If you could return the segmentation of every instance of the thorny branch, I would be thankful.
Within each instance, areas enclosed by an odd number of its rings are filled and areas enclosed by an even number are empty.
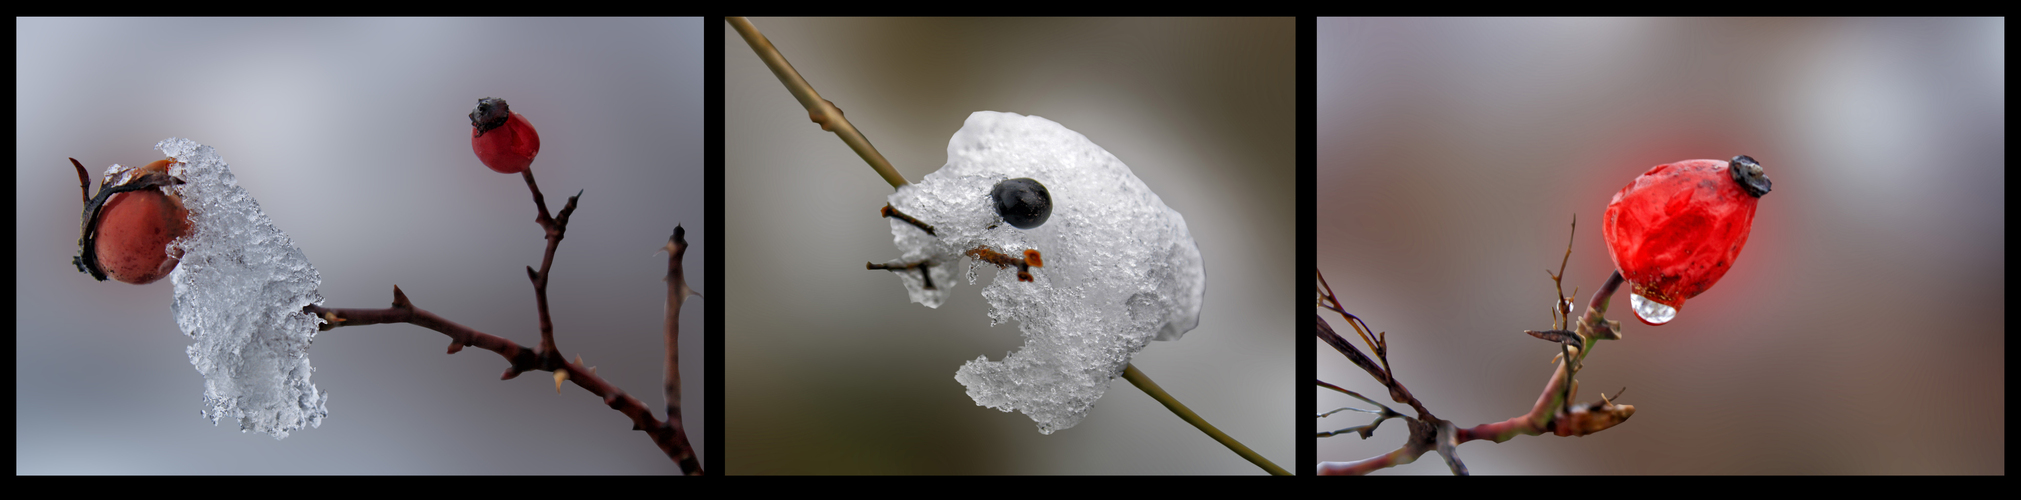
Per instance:
[[[668,280],[669,294],[666,316],[667,363],[666,390],[668,417],[666,421],[658,420],[642,402],[596,375],[595,368],[582,365],[580,358],[571,363],[561,354],[553,339],[553,327],[546,302],[546,284],[556,248],[564,235],[569,217],[575,209],[581,193],[571,197],[559,214],[551,217],[529,168],[523,174],[539,211],[536,221],[544,228],[548,240],[541,268],[537,271],[529,266],[527,272],[535,288],[542,338],[539,348],[529,348],[503,338],[478,331],[414,306],[399,287],[395,285],[393,306],[385,309],[353,309],[306,306],[303,311],[323,319],[320,329],[325,331],[339,327],[394,323],[408,323],[442,333],[452,338],[447,352],[454,355],[466,346],[474,346],[498,353],[510,363],[500,379],[512,379],[526,371],[554,371],[558,391],[561,382],[568,381],[603,399],[606,405],[624,414],[634,422],[634,430],[644,431],[688,475],[700,475],[704,472],[686,436],[680,412],[677,346],[677,325],[679,309],[686,296],[693,293],[684,282],[682,261],[686,248],[683,228],[677,227],[666,249],[670,254]]]
[[[561,356],[553,338],[553,327],[547,303],[546,287],[554,253],[564,236],[568,219],[575,209],[581,193],[571,196],[557,217],[551,217],[529,165],[522,173],[538,209],[536,221],[544,228],[547,243],[540,269],[536,272],[530,265],[527,269],[528,275],[534,286],[541,334],[541,350],[540,369],[552,370],[565,360]]]
[[[1562,282],[1564,267],[1569,261],[1571,242],[1559,272],[1550,274],[1560,294],[1553,304],[1553,330],[1524,332],[1533,336],[1560,344],[1559,365],[1529,413],[1500,422],[1463,429],[1432,416],[1394,377],[1385,359],[1380,367],[1347,340],[1334,332],[1323,316],[1317,319],[1317,335],[1390,389],[1392,399],[1413,406],[1419,417],[1396,415],[1389,408],[1345,389],[1320,381],[1320,385],[1381,406],[1382,411],[1354,410],[1381,415],[1375,423],[1319,434],[1324,437],[1354,432],[1366,439],[1381,422],[1394,415],[1403,418],[1410,425],[1411,435],[1404,446],[1387,454],[1351,462],[1320,462],[1317,472],[1322,475],[1357,475],[1412,462],[1427,451],[1437,451],[1457,475],[1467,475],[1467,467],[1457,458],[1456,446],[1472,440],[1506,441],[1516,436],[1550,433],[1562,436],[1583,436],[1610,428],[1634,415],[1634,406],[1616,404],[1603,393],[1599,402],[1568,405],[1577,395],[1577,371],[1597,340],[1620,340],[1620,322],[1604,319],[1609,300],[1624,280],[1618,271],[1612,274],[1590,301],[1586,313],[1571,326],[1572,299],[1563,295]],[[1345,311],[1321,274],[1319,307],[1339,313],[1381,357],[1388,350],[1384,334],[1370,339],[1360,318]]]

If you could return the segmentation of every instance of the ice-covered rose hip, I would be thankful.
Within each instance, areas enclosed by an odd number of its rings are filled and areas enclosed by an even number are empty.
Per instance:
[[[1759,163],[1747,156],[1737,156],[1729,160],[1686,160],[1654,167],[1618,192],[1606,208],[1602,230],[1615,265],[1632,287],[1631,303],[1639,319],[1654,326],[1670,322],[1684,302],[1710,288],[1729,270],[1748,239],[1758,199],[1769,191],[1771,184]]]
[[[170,244],[190,231],[188,215],[179,196],[163,188],[181,182],[169,176],[168,169],[174,159],[162,159],[139,168],[130,169],[116,165],[109,169],[96,197],[85,200],[80,255],[72,260],[78,269],[101,281],[109,278],[130,284],[148,284],[167,276],[178,265],[178,256]],[[82,181],[86,175],[81,163],[72,158]]]

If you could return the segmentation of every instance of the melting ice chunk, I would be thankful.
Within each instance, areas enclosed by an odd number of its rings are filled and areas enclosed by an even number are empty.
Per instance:
[[[186,139],[170,138],[157,144],[157,149],[178,161],[168,173],[187,182],[177,187],[189,213],[193,232],[173,244],[182,249],[181,261],[169,277],[175,288],[173,308],[180,329],[197,342],[186,349],[190,361],[205,378],[204,415],[215,424],[222,418],[238,419],[243,431],[265,432],[279,439],[305,426],[316,427],[326,415],[326,395],[309,382],[312,369],[306,354],[321,320],[302,312],[304,306],[321,303],[319,273],[242,187],[214,149]]]
[[[1045,435],[1077,424],[1132,356],[1151,340],[1175,340],[1196,326],[1204,289],[1202,259],[1181,215],[1164,204],[1124,163],[1080,134],[1042,117],[985,111],[973,113],[949,141],[947,165],[916,183],[902,187],[888,199],[895,209],[935,228],[935,235],[894,217],[891,222],[896,245],[904,254],[893,265],[927,264],[895,270],[914,301],[937,308],[955,285],[953,266],[963,265],[972,284],[975,270],[997,267],[979,262],[969,251],[979,248],[1017,257],[1029,249],[1039,251],[1044,265],[1028,268],[1033,281],[1019,281],[1016,266],[1000,269],[982,293],[992,306],[991,326],[1015,319],[1026,341],[1021,349],[996,362],[982,355],[961,367],[955,376],[978,405],[1027,414]],[[990,192],[1001,181],[1016,178],[1033,178],[1048,189],[1053,207],[1049,220],[1031,229],[1016,229],[997,213]]]

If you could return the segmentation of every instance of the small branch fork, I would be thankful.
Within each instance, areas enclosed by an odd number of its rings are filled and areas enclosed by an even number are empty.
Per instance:
[[[794,97],[808,110],[810,120],[820,125],[823,131],[833,131],[895,189],[908,183],[845,117],[840,109],[817,93],[784,58],[768,39],[743,17],[729,17],[725,19],[743,37],[757,55],[774,73]],[[1186,421],[1248,460],[1274,475],[1291,475],[1287,472],[1214,427],[1160,388],[1133,365],[1126,365],[1125,378]],[[866,268],[872,270],[895,270],[920,269],[925,279],[923,289],[933,289],[928,260],[915,263],[898,265],[866,263]],[[887,204],[880,212],[883,217],[897,217],[933,235],[934,227],[903,214]],[[1042,266],[1042,258],[1035,252],[1029,252],[1021,262],[1027,267]],[[1029,281],[1029,273],[1021,272],[1021,278]]]
[[[1317,317],[1316,334],[1388,388],[1393,401],[1410,405],[1419,414],[1415,417],[1401,414],[1366,397],[1320,380],[1318,386],[1341,392],[1379,407],[1380,411],[1347,407],[1320,414],[1321,419],[1342,410],[1376,414],[1378,419],[1366,425],[1319,433],[1318,438],[1354,433],[1366,440],[1385,419],[1404,418],[1412,433],[1403,447],[1386,454],[1352,462],[1320,462],[1317,472],[1322,475],[1359,475],[1415,461],[1426,452],[1437,451],[1456,475],[1469,474],[1455,452],[1458,445],[1473,440],[1507,441],[1515,436],[1550,433],[1562,436],[1582,436],[1608,429],[1634,415],[1633,405],[1618,405],[1602,393],[1600,402],[1570,405],[1577,392],[1576,373],[1596,341],[1621,339],[1619,322],[1604,319],[1609,300],[1625,279],[1616,271],[1593,296],[1583,317],[1571,326],[1572,298],[1563,295],[1562,278],[1572,245],[1568,242],[1567,256],[1556,274],[1550,273],[1559,293],[1553,304],[1553,330],[1525,332],[1531,335],[1560,344],[1559,366],[1529,413],[1504,421],[1464,429],[1436,418],[1395,378],[1386,359],[1386,333],[1369,336],[1362,320],[1342,307],[1321,273],[1319,307],[1341,314],[1376,356],[1374,361],[1333,330],[1323,317]]]
[[[557,387],[566,380],[603,399],[605,404],[632,419],[635,430],[644,431],[687,475],[700,475],[704,472],[687,438],[680,415],[677,333],[679,310],[687,295],[693,294],[683,279],[682,262],[686,248],[684,229],[678,226],[665,249],[670,253],[665,337],[667,342],[666,387],[668,421],[657,420],[643,403],[595,374],[595,368],[582,365],[580,358],[570,363],[555,344],[545,289],[554,254],[582,192],[572,197],[557,215],[551,217],[530,169],[522,173],[539,210],[536,220],[546,232],[547,244],[540,270],[526,269],[535,289],[542,339],[538,348],[529,348],[500,337],[480,332],[415,306],[397,285],[394,289],[394,303],[387,309],[343,309],[310,305],[303,310],[324,320],[321,331],[340,327],[395,323],[406,323],[443,333],[452,339],[447,351],[451,355],[470,345],[497,353],[510,363],[500,379],[511,379],[529,371],[554,371]]]

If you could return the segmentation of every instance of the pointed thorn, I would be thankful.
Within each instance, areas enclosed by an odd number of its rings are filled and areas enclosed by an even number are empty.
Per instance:
[[[452,339],[452,343],[448,346],[447,350],[447,354],[454,354],[460,351],[464,346],[463,342],[456,340]]]
[[[557,369],[554,376],[557,394],[560,394],[560,390],[562,383],[568,379],[568,371],[565,369]]]
[[[90,204],[89,187],[89,175],[86,169],[82,166],[80,162],[74,158],[68,158],[74,165],[80,181],[81,194],[83,202],[87,208]]]
[[[539,281],[539,276],[537,271],[533,268],[531,266],[527,266],[526,270],[528,274],[530,280],[537,282]]]
[[[402,290],[396,285],[395,288],[395,299],[393,305],[394,308],[405,309],[412,309],[411,303]]]

